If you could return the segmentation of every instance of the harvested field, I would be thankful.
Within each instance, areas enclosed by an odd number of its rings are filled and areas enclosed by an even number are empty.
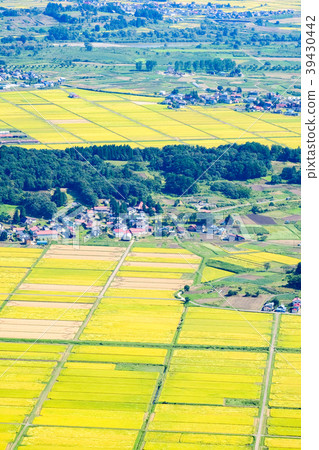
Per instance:
[[[272,217],[256,214],[248,214],[247,217],[253,221],[255,223],[259,225],[276,225],[276,223]]]
[[[237,296],[228,297],[227,300],[223,306],[228,306],[237,310],[258,311],[260,311],[265,302],[269,300],[270,296],[271,295],[259,295],[258,298],[247,297]]]
[[[144,267],[157,268],[178,269],[187,269],[191,268],[195,270],[198,268],[198,264],[192,264],[172,263],[166,263],[158,262],[160,263],[146,262],[125,262],[122,267]],[[183,272],[183,270],[180,271]]]
[[[52,245],[48,251],[43,258],[72,259],[110,260],[118,259],[122,255],[125,250],[124,248],[116,247],[108,247],[88,246],[86,247],[82,246],[78,248],[58,245]]]
[[[20,319],[13,319],[5,318],[0,320],[0,337],[3,338],[38,339],[72,339],[75,335],[81,324],[79,321],[67,321],[61,320],[57,321],[53,320]]]
[[[65,254],[60,254],[56,253],[58,254],[47,254],[43,259],[43,260],[48,259],[61,259],[84,260],[101,261],[112,262],[122,255],[121,254],[117,255],[106,255],[96,256],[88,254],[75,255]]]
[[[272,240],[270,239],[266,242],[273,243],[281,245],[286,245],[293,246],[297,247],[301,242],[300,239],[294,240]]]
[[[296,215],[292,215],[284,217],[283,220],[288,221],[286,220],[293,221],[300,221],[301,219],[301,215],[294,214]]]
[[[138,289],[151,289],[172,290],[176,290],[182,288],[185,284],[191,285],[193,282],[193,280],[180,279],[161,279],[143,278],[139,278],[119,277],[114,280],[111,286],[113,288],[120,288],[125,289],[129,288]]]
[[[255,223],[252,219],[247,216],[240,216],[241,220],[244,225],[254,225]]]
[[[130,257],[134,257],[145,258],[146,261],[148,257],[149,258],[158,258],[159,263],[160,262],[162,258],[166,259],[179,257],[183,259],[186,265],[189,262],[200,261],[200,258],[195,255],[191,255],[182,253],[175,252],[177,253],[162,253],[160,254],[155,252],[155,248],[153,252],[136,252],[132,251],[129,256]]]

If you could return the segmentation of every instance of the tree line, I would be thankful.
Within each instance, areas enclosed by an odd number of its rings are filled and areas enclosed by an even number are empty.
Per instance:
[[[279,146],[268,147],[254,142],[248,142],[240,145],[234,144],[230,149],[226,146],[207,148],[201,146],[179,145],[168,145],[161,149],[153,147],[143,148],[132,148],[128,145],[108,145],[84,147],[71,147],[62,152],[58,150],[30,150],[12,146],[1,146],[0,151],[0,203],[24,206],[28,214],[40,217],[51,217],[55,212],[57,207],[65,204],[65,194],[58,188],[67,188],[79,202],[88,207],[97,205],[98,199],[114,197],[117,201],[134,206],[139,201],[152,205],[151,195],[160,192],[176,195],[196,193],[201,182],[210,185],[232,197],[237,187],[232,184],[213,184],[217,181],[225,180],[229,182],[246,180],[265,176],[270,168],[272,159],[288,157],[295,153]],[[153,177],[146,179],[140,176],[140,172],[147,162],[147,170],[152,171]],[[114,166],[108,162],[112,160],[128,161],[124,166]],[[240,195],[245,196],[249,194],[242,189]]]

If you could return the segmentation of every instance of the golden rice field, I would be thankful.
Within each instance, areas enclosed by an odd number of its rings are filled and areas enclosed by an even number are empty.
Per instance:
[[[142,298],[172,298],[172,294],[185,286],[193,284],[194,275],[198,268],[201,261],[201,258],[182,248],[168,248],[136,247],[134,246],[126,258],[121,268],[110,287],[117,297],[117,290],[124,291],[141,291]],[[157,293],[160,291],[170,291],[166,293]],[[128,297],[135,297],[129,293]],[[106,295],[109,295],[107,290]]]
[[[276,353],[275,362],[273,373],[269,404],[271,408],[300,408],[300,404],[301,400],[300,395],[300,381],[301,359],[300,353],[293,353],[279,352]]]
[[[69,361],[82,363],[77,366],[77,370],[84,366],[83,362],[106,363],[129,363],[142,364],[163,365],[168,351],[166,349],[151,347],[135,347],[97,346],[82,345],[75,347],[69,358]],[[87,367],[91,367],[90,364],[86,364]]]
[[[202,275],[201,282],[205,283],[206,282],[211,281],[229,276],[233,275],[233,273],[229,271],[219,269],[211,267],[206,266],[203,270]]]
[[[156,450],[160,448],[170,450],[184,450],[211,449],[217,448],[221,450],[238,450],[250,448],[253,441],[253,436],[244,436],[225,434],[202,433],[165,432],[148,431],[145,437],[145,444],[143,448],[147,450]]]
[[[15,267],[28,268],[32,266],[40,256],[43,250],[34,249],[7,247],[0,247],[0,267]]]
[[[30,352],[28,349],[30,344],[18,344],[6,343],[0,345],[0,373],[1,377],[0,400],[0,419],[1,423],[0,430],[0,443],[1,448],[5,449],[9,443],[14,441],[16,434],[25,418],[31,412],[37,401],[38,397],[49,380],[55,367],[66,347],[61,345],[51,345],[35,344]]]
[[[94,303],[97,297],[90,297],[86,295],[80,295],[77,293],[72,293],[68,292],[63,296],[61,292],[59,292],[52,294],[47,294],[46,292],[36,291],[21,291],[17,290],[15,294],[10,297],[11,302],[35,302],[45,303],[49,302],[54,303],[72,303],[76,300],[77,304],[85,303],[83,304]]]
[[[277,347],[282,348],[286,348],[300,349],[301,345],[301,316],[287,315],[283,315],[281,318],[279,335],[277,342]]]
[[[10,248],[1,249],[0,253],[10,260],[12,266],[17,258],[23,257],[26,262],[26,267],[3,267],[1,273],[3,278],[0,282],[1,292],[5,293],[3,299],[7,298],[10,293],[15,292],[2,306],[0,313],[0,338],[53,339],[73,339],[82,323],[86,318],[94,302],[111,274],[124,250],[110,247],[106,250],[102,248],[88,247],[74,248],[52,245],[40,260],[41,251],[30,249],[13,249],[10,257]],[[16,290],[16,286],[25,277],[22,284]]]
[[[171,343],[176,331],[181,315],[183,308],[181,302],[174,300],[138,299],[130,299],[105,297],[100,303],[92,318],[80,338],[86,340],[118,342],[135,342],[165,344]]]
[[[257,431],[269,346],[274,323],[273,315],[186,306],[175,296],[178,284],[190,282],[201,261],[197,256],[179,249],[133,248],[103,296],[99,294],[126,249],[83,247],[76,249],[53,245],[44,255],[25,249],[23,253],[6,251],[5,259],[23,258],[27,265],[2,267],[13,272],[12,293],[0,310],[0,448],[25,448],[44,450],[52,448],[91,448],[164,450],[240,450],[252,448]],[[300,448],[300,353],[300,316],[281,315],[273,365],[262,446],[268,450]],[[258,261],[265,258],[264,252],[252,252]],[[278,262],[282,264],[292,264],[291,260],[283,256]],[[247,254],[242,253],[228,258],[245,258]],[[26,273],[27,279],[14,290]],[[265,253],[274,260],[279,255]],[[104,281],[96,284],[98,276]],[[131,262],[132,257],[141,259]]]
[[[271,450],[284,448],[301,449],[301,442],[300,438],[301,434],[301,391],[300,387],[301,381],[301,353],[277,352],[275,358],[269,401],[266,435],[264,443],[267,449]],[[281,321],[281,333],[285,329]],[[287,317],[283,315],[282,319]]]
[[[63,149],[74,144],[85,146],[91,144],[117,144],[126,143],[134,147],[159,146],[180,143],[194,145],[200,144],[209,148],[236,142],[240,144],[249,141],[253,141],[270,146],[276,144],[297,148],[300,144],[300,118],[268,114],[238,112],[226,107],[213,108],[197,106],[187,107],[177,111],[170,110],[164,105],[159,104],[163,98],[99,92],[84,90],[54,89],[49,90],[22,92],[8,92],[0,94],[0,113],[5,114],[6,120],[5,128],[16,127],[17,119],[21,130],[36,141],[37,148]],[[78,94],[80,98],[68,98],[70,91]]]
[[[199,308],[190,308],[187,313],[178,341],[179,344],[187,345],[243,347],[268,347],[271,334],[273,316],[259,313],[240,312],[228,310]]]
[[[155,298],[159,299],[163,298],[164,299],[174,299],[174,290],[168,291],[170,290],[164,290],[156,289],[158,290],[151,289],[153,290],[137,289],[128,289],[112,288],[110,287],[105,294],[106,297],[110,297],[139,298],[147,298],[151,299]]]
[[[13,291],[18,283],[21,282],[27,273],[27,268],[4,267],[2,267],[0,273],[0,291],[4,299]]]
[[[68,269],[58,268],[50,269],[37,267],[32,270],[30,275],[26,278],[25,283],[39,284],[49,282],[52,284],[71,285],[82,285],[87,286],[91,285],[98,286],[103,286],[107,280],[111,273],[111,271],[94,270],[88,269],[87,270],[81,269]]]
[[[226,400],[233,399],[259,400],[261,388],[267,353],[260,353],[234,351],[192,350],[178,349],[174,351],[166,381],[161,393],[159,401],[168,403],[209,404],[219,406],[226,406]],[[227,413],[227,408],[217,410]],[[209,431],[206,429],[198,429],[197,431]],[[239,417],[239,424],[243,424]],[[229,418],[230,423],[235,423]]]
[[[249,250],[234,252],[223,252],[221,249],[218,256],[211,258],[211,261],[226,263],[248,269],[263,269],[265,263],[276,263],[282,265],[295,265],[299,263],[300,259],[283,255],[267,252],[261,252],[254,250]],[[203,283],[223,278],[234,275],[234,273],[229,271],[215,268],[209,266],[205,266],[202,273],[201,282]]]

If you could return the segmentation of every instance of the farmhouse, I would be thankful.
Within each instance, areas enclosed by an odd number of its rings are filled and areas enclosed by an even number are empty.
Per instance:
[[[37,238],[55,239],[58,239],[58,232],[55,230],[40,230],[34,232],[34,236]]]

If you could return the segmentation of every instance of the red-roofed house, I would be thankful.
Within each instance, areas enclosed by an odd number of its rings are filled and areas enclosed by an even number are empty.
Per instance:
[[[119,239],[121,239],[124,235],[125,234],[129,231],[124,229],[119,228],[115,228],[113,231],[114,236]]]
[[[132,234],[134,236],[138,236],[146,234],[146,232],[145,228],[130,228],[129,230]]]

